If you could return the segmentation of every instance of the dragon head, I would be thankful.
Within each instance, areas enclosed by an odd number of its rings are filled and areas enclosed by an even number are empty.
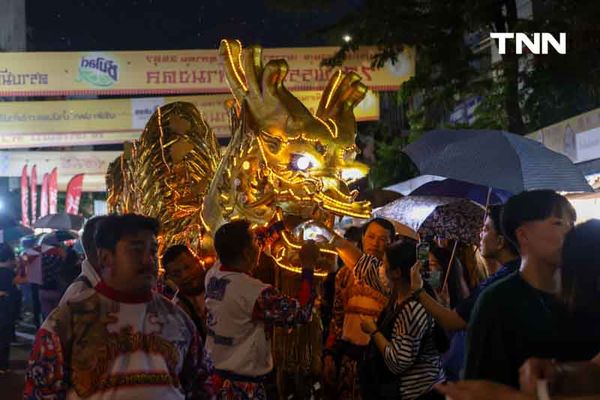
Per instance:
[[[349,190],[348,184],[353,180],[366,174],[368,170],[367,166],[354,160],[358,149],[355,144],[356,124],[353,109],[365,96],[367,89],[357,74],[338,71],[334,73],[322,95],[318,110],[313,114],[283,85],[289,67],[285,60],[272,60],[263,66],[261,48],[257,46],[243,49],[239,41],[223,40],[219,51],[224,59],[226,75],[236,101],[233,106],[234,132],[227,156],[228,167],[216,172],[224,177],[220,184],[220,206],[225,212],[225,219],[243,217],[258,225],[266,226],[280,220],[286,220],[286,228],[271,246],[271,254],[280,266],[293,270],[298,270],[297,250],[315,229],[311,229],[311,222],[332,228],[336,216],[348,215],[361,218],[369,218],[371,210],[369,202],[355,202],[357,192]],[[333,263],[332,249],[325,243],[320,243],[321,250]],[[227,179],[233,183],[226,184]]]

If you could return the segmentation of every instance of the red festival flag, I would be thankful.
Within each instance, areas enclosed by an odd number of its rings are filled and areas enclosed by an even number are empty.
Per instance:
[[[48,214],[48,190],[49,176],[46,172],[43,176],[40,197],[40,218],[43,217]]]
[[[48,188],[49,196],[48,194],[49,200],[49,214],[57,214],[57,194],[58,190],[57,177],[57,169],[56,167],[52,169],[49,179]]]
[[[28,205],[29,207],[28,182],[27,169],[27,165],[24,165],[22,171],[20,184],[21,194],[21,206],[22,216],[21,223],[26,226],[29,226],[29,212]]]
[[[65,213],[70,214],[78,214],[79,205],[81,196],[84,174],[78,174],[73,176],[67,185],[67,189],[65,203]]]
[[[31,173],[30,183],[31,189],[31,222],[33,225],[36,221],[37,207],[37,169],[35,164],[32,168]]]

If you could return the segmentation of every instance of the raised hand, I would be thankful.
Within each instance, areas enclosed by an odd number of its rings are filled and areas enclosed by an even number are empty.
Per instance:
[[[422,288],[423,286],[423,281],[421,273],[421,269],[422,265],[418,260],[411,268],[411,291],[415,291]]]

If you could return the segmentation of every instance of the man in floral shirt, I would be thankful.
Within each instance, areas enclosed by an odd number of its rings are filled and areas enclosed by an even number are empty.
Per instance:
[[[191,320],[180,308],[152,290],[156,283],[157,273],[157,244],[158,222],[154,219],[132,214],[118,216],[107,216],[98,226],[95,237],[102,280],[95,286],[82,291],[54,310],[38,332],[29,362],[23,399],[61,400],[65,399],[110,400],[141,399],[171,400],[212,399],[211,367],[202,349],[202,343]]]

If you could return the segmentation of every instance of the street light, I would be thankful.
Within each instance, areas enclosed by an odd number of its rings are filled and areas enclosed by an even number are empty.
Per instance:
[[[346,43],[349,43],[352,39],[352,38],[349,34],[345,34],[342,38]]]

